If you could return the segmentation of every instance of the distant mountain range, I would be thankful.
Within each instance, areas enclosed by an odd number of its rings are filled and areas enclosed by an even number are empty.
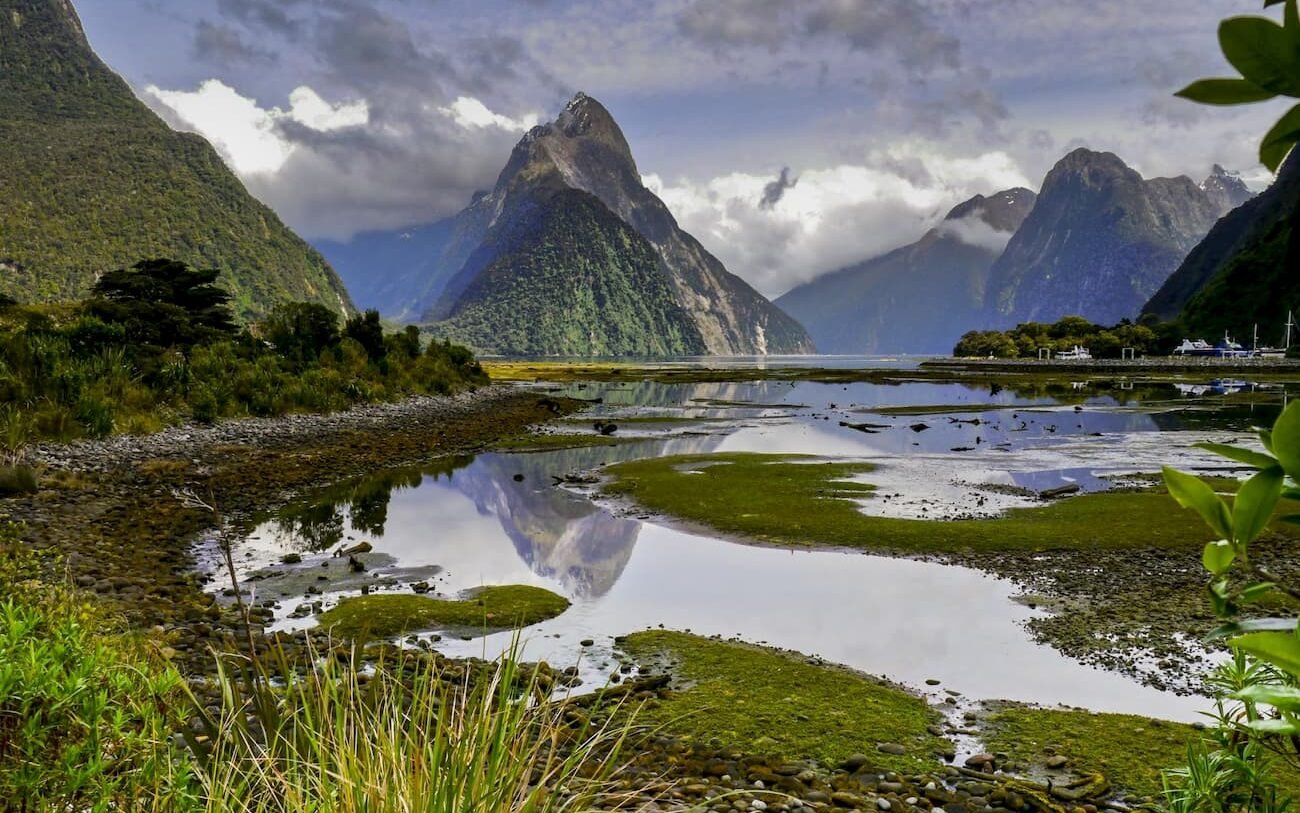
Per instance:
[[[836,353],[911,352],[941,354],[950,352],[961,333],[984,320],[984,300],[990,272],[1005,245],[1031,211],[1037,197],[1034,192],[1020,187],[987,197],[977,196],[954,208],[940,225],[927,232],[919,241],[878,257],[818,278],[778,298],[775,303],[807,327],[820,351]]]
[[[352,308],[346,289],[320,254],[291,232],[271,210],[253,198],[204,138],[171,130],[94,53],[68,0],[7,0],[0,15],[0,291],[24,302],[73,299],[83,296],[100,273],[132,265],[141,259],[165,256],[222,272],[219,283],[230,291],[241,317],[256,317],[278,302],[290,299],[317,302],[340,312]]]
[[[1279,343],[1288,311],[1300,315],[1300,191],[1300,153],[1292,153],[1270,188],[1222,218],[1145,306],[1145,311],[1164,319],[1179,318],[1190,336],[1215,340],[1227,332],[1239,340],[1249,342],[1257,325],[1261,344]],[[1293,336],[1293,341],[1300,343],[1300,336]]]
[[[1221,189],[1217,175],[1213,195],[1185,176],[1145,180],[1115,155],[1078,149],[1066,156],[1046,175],[1035,207],[992,268],[986,303],[994,326],[1009,326],[1028,321],[1050,322],[1064,315],[1079,315],[1106,326],[1136,315],[1217,220],[1232,208],[1233,194]]]
[[[1103,325],[1134,317],[1220,218],[1252,196],[1240,179],[1217,166],[1201,185],[1185,177],[1146,180],[1113,154],[1075,149],[1048,173],[1037,197],[1027,190],[1013,190],[963,203],[918,242],[872,260],[820,277],[778,298],[777,303],[807,326],[822,352],[847,353],[905,352],[946,354],[963,332],[981,328],[1007,328],[1026,321],[1052,322],[1065,315],[1079,315]]]
[[[813,343],[800,325],[734,275],[679,226],[663,202],[644,186],[625,138],[609,112],[594,99],[578,93],[554,122],[531,129],[514,149],[493,190],[450,219],[399,239],[420,241],[425,260],[397,269],[351,261],[336,243],[321,243],[321,248],[337,261],[354,290],[374,292],[389,314],[434,323],[433,330],[484,350],[512,354],[652,355],[679,354],[768,354],[813,352]],[[391,242],[394,236],[366,235],[362,241]],[[400,249],[383,248],[386,257]],[[402,280],[380,279],[396,273]]]

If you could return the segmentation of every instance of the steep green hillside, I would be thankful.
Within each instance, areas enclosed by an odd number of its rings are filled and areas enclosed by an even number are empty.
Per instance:
[[[591,195],[567,188],[521,207],[515,219],[498,227],[467,265],[476,270],[448,319],[434,326],[434,331],[484,351],[512,355],[657,356],[704,353],[704,342],[690,315],[677,303],[656,249]]]
[[[1294,156],[1284,165],[1272,187],[1223,218],[1147,305],[1145,311],[1167,319],[1179,316],[1190,334],[1213,340],[1227,331],[1240,340],[1249,342],[1255,325],[1259,325],[1262,344],[1279,342],[1287,311],[1300,312],[1300,233],[1295,225],[1300,216],[1300,156]]]
[[[0,15],[0,291],[23,301],[55,301],[82,297],[99,273],[131,265],[142,258],[165,256],[222,272],[220,284],[232,293],[237,311],[244,317],[259,315],[277,302],[291,299],[317,302],[335,309],[351,307],[345,289],[323,258],[293,233],[269,209],[252,198],[207,142],[195,135],[174,132],[135,97],[127,84],[108,69],[91,50],[72,5],[64,0],[7,0]]]
[[[731,272],[678,224],[664,203],[645,187],[625,137],[609,112],[597,101],[579,92],[553,122],[533,128],[518,142],[491,192],[479,198],[452,219],[452,234],[425,270],[431,282],[421,290],[432,291],[445,279],[439,298],[424,310],[427,321],[442,321],[460,308],[460,299],[487,261],[485,254],[502,222],[520,218],[523,208],[534,204],[542,190],[573,189],[590,194],[652,246],[678,306],[687,314],[704,343],[704,352],[717,355],[759,355],[815,352],[813,344],[803,327]]]

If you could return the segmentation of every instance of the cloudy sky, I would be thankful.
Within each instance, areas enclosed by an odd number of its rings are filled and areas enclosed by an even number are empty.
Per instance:
[[[622,125],[648,185],[663,197],[682,223],[733,270],[773,297],[820,273],[914,240],[949,208],[969,196],[1021,185],[1036,188],[1055,161],[1076,145],[1115,152],[1147,176],[1186,174],[1201,180],[1215,162],[1240,171],[1258,188],[1269,179],[1254,157],[1258,140],[1282,107],[1208,109],[1170,97],[1178,87],[1203,76],[1228,74],[1214,39],[1217,21],[1230,14],[1257,13],[1257,0],[811,0],[187,0],[80,0],[77,4],[93,46],[151,106],[176,126],[201,132],[214,142],[251,190],[307,238],[347,238],[359,230],[393,228],[436,220],[464,207],[475,190],[491,187],[513,145],[528,127],[552,117],[578,89],[602,101]]]

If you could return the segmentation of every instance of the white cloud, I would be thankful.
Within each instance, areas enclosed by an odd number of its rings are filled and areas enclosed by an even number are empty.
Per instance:
[[[939,229],[942,233],[953,237],[969,245],[986,249],[991,252],[1001,254],[1015,232],[998,230],[972,213],[971,215],[955,220],[946,221],[940,225]]]
[[[937,152],[933,144],[903,142],[869,154],[862,163],[798,171],[799,182],[769,209],[759,205],[772,176],[734,172],[700,184],[682,180],[670,185],[657,175],[646,175],[645,184],[665,201],[680,223],[733,271],[771,297],[828,271],[874,257],[917,239],[955,204],[981,193],[986,194],[1018,186],[1032,186],[1013,158],[1002,152],[988,152],[972,158],[952,158]]]
[[[291,107],[288,117],[295,121],[320,132],[324,132],[366,125],[370,121],[369,106],[365,100],[335,105],[331,105],[310,87],[300,85],[289,96]]]
[[[518,119],[514,119],[494,112],[476,98],[460,96],[449,106],[438,108],[439,112],[449,117],[462,127],[468,129],[494,127],[510,131],[521,132],[527,131],[539,123],[539,114],[528,114]]]
[[[199,133],[213,143],[237,173],[244,175],[276,171],[286,162],[293,147],[275,132],[275,119],[271,113],[258,107],[255,100],[240,96],[234,89],[215,79],[204,81],[196,91],[169,91],[150,85],[145,92],[166,107],[182,125]]]
[[[216,79],[204,81],[195,91],[165,90],[153,85],[146,88],[146,92],[171,112],[178,123],[201,134],[215,145],[236,172],[242,176],[276,172],[283,167],[297,147],[277,130],[281,122],[294,122],[319,132],[327,132],[366,125],[369,121],[369,108],[364,100],[332,106],[310,87],[300,86],[290,93],[288,112],[277,107],[262,109],[254,99],[242,96],[233,88]]]
[[[381,95],[374,106],[362,98],[332,104],[311,87],[299,86],[288,95],[288,108],[264,107],[218,79],[209,79],[191,91],[147,87],[141,96],[174,126],[199,133],[209,140],[251,191],[305,237],[347,239],[359,231],[400,227],[430,222],[467,206],[472,194],[496,176],[522,131],[536,124],[537,116],[527,115],[514,119],[496,114],[474,97],[462,97],[450,106],[395,103]]]

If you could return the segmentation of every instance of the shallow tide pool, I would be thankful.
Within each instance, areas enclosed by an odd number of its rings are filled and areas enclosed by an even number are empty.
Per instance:
[[[1029,392],[951,383],[913,382],[898,385],[759,382],[743,384],[577,386],[570,394],[603,401],[556,431],[594,431],[590,422],[652,417],[686,420],[627,422],[617,434],[644,436],[624,445],[523,454],[492,454],[443,462],[431,469],[394,472],[324,490],[256,523],[239,546],[240,571],[258,601],[276,601],[279,628],[312,626],[312,602],[324,608],[363,589],[408,591],[419,581],[441,597],[486,584],[534,584],[567,595],[574,606],[560,617],[526,630],[526,654],[562,667],[579,663],[586,685],[601,685],[616,668],[613,637],[657,625],[789,648],[889,678],[934,693],[951,690],[975,699],[1006,699],[1193,720],[1207,702],[1146,688],[1120,675],[1093,669],[1031,640],[1023,625],[1038,612],[1014,600],[1016,585],[969,568],[851,553],[755,547],[683,531],[596,500],[583,490],[555,486],[553,478],[645,456],[745,451],[785,452],[874,461],[880,496],[862,503],[868,513],[919,517],[992,515],[1013,506],[1038,504],[1035,492],[1073,482],[1083,491],[1111,488],[1123,474],[1155,471],[1162,462],[1205,471],[1222,471],[1222,462],[1191,447],[1197,440],[1240,440],[1249,424],[1269,420],[1270,404],[1227,405],[1184,396],[1171,386],[1134,392],[1063,385]],[[448,654],[493,656],[510,643],[509,633],[468,640],[445,638],[435,645]],[[353,574],[333,550],[365,541],[374,549],[359,557],[367,571]],[[300,563],[278,564],[290,552],[303,557]]]

